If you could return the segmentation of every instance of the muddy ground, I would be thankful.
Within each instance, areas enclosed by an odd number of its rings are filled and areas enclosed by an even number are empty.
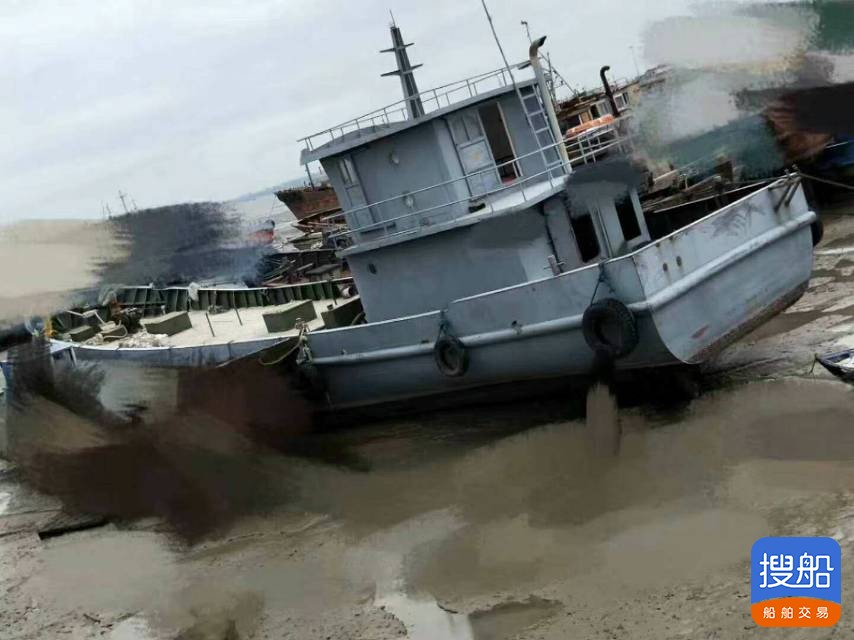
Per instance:
[[[322,458],[270,455],[253,463],[273,471],[289,498],[274,509],[240,520],[215,536],[193,544],[179,541],[153,519],[107,526],[41,541],[35,532],[56,514],[57,503],[22,486],[13,467],[0,467],[0,638],[226,639],[231,638],[384,639],[388,638],[457,639],[674,638],[853,637],[854,619],[844,599],[842,621],[831,631],[757,629],[749,615],[749,555],[752,542],[764,535],[829,535],[841,542],[844,562],[854,558],[854,389],[811,367],[814,353],[854,343],[854,214],[853,205],[826,216],[826,236],[818,250],[811,288],[797,304],[725,352],[705,374],[705,392],[691,403],[665,407],[639,406],[619,409],[620,430],[568,417],[559,398],[367,424],[320,435],[332,453]],[[606,394],[591,395],[599,419],[611,408]],[[854,572],[843,570],[843,593],[854,593]]]

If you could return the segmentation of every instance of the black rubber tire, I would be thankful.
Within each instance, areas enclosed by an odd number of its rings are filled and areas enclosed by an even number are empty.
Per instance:
[[[441,335],[437,340],[434,346],[434,358],[440,372],[449,377],[458,377],[462,376],[467,372],[469,361],[468,351],[465,346],[458,338],[448,335]]]
[[[624,357],[633,351],[639,342],[639,338],[635,319],[631,311],[619,300],[608,298],[593,303],[585,310],[582,321],[582,329],[585,340],[597,356],[612,359],[618,359]],[[606,336],[603,330],[606,323],[615,328],[618,335],[616,342],[612,337]]]
[[[326,392],[325,379],[315,365],[309,362],[305,362],[297,365],[296,374],[296,384],[297,388],[305,393],[308,397],[316,399],[322,399]]]
[[[817,246],[822,239],[824,234],[824,227],[823,223],[820,218],[816,218],[810,225],[812,237],[812,243],[813,247]]]

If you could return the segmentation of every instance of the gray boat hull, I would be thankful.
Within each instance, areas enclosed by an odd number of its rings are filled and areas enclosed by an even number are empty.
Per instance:
[[[621,370],[703,363],[745,333],[794,302],[807,287],[812,270],[812,239],[810,225],[815,219],[799,186],[785,203],[786,182],[781,180],[631,253],[601,263],[523,284],[453,301],[442,311],[339,329],[311,332],[308,337],[311,359],[331,408],[347,408],[453,392],[511,381],[590,374],[595,355],[584,339],[581,327],[584,310],[595,300],[614,297],[625,303],[635,316],[640,340],[634,351],[614,364]],[[443,322],[448,332],[460,339],[468,351],[469,363],[465,375],[450,378],[438,370],[432,350]]]

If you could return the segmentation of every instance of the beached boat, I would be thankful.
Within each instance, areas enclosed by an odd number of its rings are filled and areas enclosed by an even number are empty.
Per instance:
[[[284,203],[299,221],[313,221],[330,214],[340,211],[341,207],[333,189],[329,184],[321,184],[316,186],[312,185],[307,185],[303,187],[290,188],[277,191],[275,195],[280,201]]]
[[[404,100],[305,138],[302,162],[320,161],[341,203],[348,230],[332,237],[355,278],[367,323],[309,332],[299,360],[328,407],[344,408],[439,395],[517,381],[589,375],[603,361],[619,372],[704,362],[745,333],[795,302],[804,293],[811,275],[814,213],[809,209],[797,177],[786,177],[719,203],[717,209],[679,218],[679,228],[648,226],[636,192],[635,172],[611,161],[572,169],[538,58],[539,40],[532,45],[529,60],[426,92],[418,92],[398,28],[391,27]]]
[[[154,367],[195,367],[214,366],[274,349],[281,351],[297,344],[302,332],[352,322],[362,310],[359,299],[348,292],[350,280],[345,279],[261,288],[127,287],[117,290],[111,303],[81,311],[63,311],[53,316],[51,325],[52,343],[56,348],[69,349],[76,360],[101,361],[118,361]]]
[[[834,375],[845,381],[854,383],[854,348],[832,353],[816,357],[816,360],[827,370]]]

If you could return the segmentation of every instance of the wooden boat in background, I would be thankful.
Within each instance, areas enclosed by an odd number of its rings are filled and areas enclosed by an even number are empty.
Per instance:
[[[340,204],[333,188],[328,184],[322,184],[318,186],[307,186],[295,188],[284,189],[276,192],[276,197],[283,202],[300,222],[316,220],[323,216],[335,213],[341,210]]]

